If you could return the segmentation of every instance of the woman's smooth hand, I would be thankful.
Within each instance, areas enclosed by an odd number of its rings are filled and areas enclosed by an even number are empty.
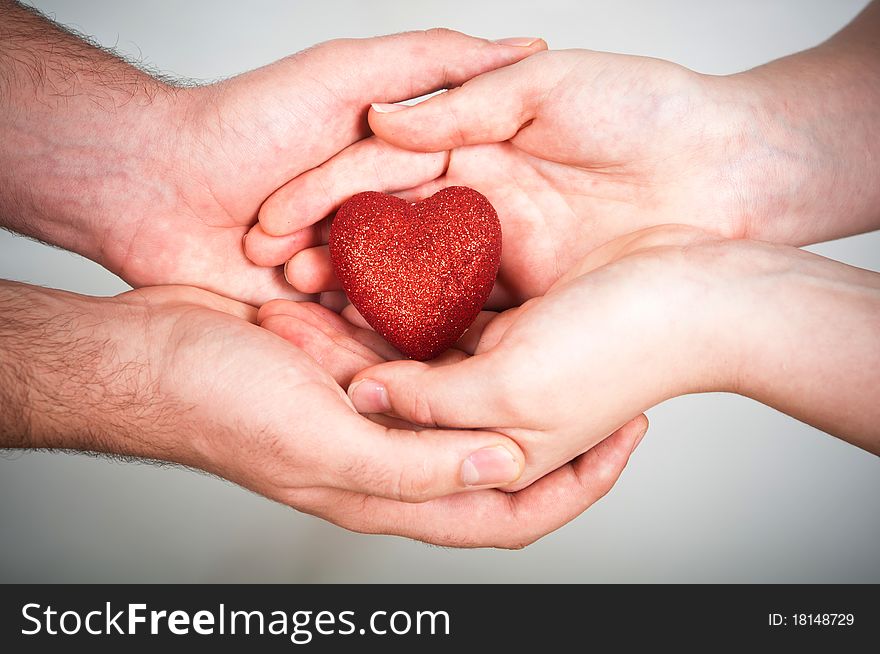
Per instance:
[[[489,319],[482,317],[475,334],[465,334],[475,350],[471,358],[443,357],[431,362],[398,361],[376,365],[357,374],[348,391],[356,408],[365,414],[384,413],[426,426],[492,430],[512,438],[525,452],[526,472],[508,489],[520,489],[588,449],[640,413],[665,400],[687,393],[728,390],[752,397],[873,452],[880,451],[876,394],[880,386],[879,368],[859,363],[880,358],[876,327],[880,322],[880,275],[846,266],[794,248],[744,240],[727,240],[690,227],[670,225],[653,228],[615,240],[588,255],[544,295]],[[357,321],[353,307],[345,314]]]

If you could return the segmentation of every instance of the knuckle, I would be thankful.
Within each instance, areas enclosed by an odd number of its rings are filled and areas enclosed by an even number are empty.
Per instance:
[[[313,52],[322,54],[350,46],[353,42],[353,39],[343,38],[334,38],[322,42],[312,46],[309,50]]]
[[[420,503],[430,500],[435,495],[433,474],[428,463],[424,461],[421,465],[405,467],[398,473],[394,490],[395,498],[401,501],[412,503]]]
[[[349,460],[337,469],[336,476],[341,487],[370,495],[386,497],[393,500],[409,503],[423,503],[436,496],[436,484],[430,460],[423,460],[419,465],[407,461],[391,464],[372,458],[368,459]]]
[[[457,38],[461,36],[461,33],[451,29],[443,27],[437,27],[424,30],[425,37],[431,40],[447,40],[453,38]]]
[[[335,38],[315,44],[301,51],[289,56],[287,60],[295,62],[303,62],[308,61],[312,64],[325,65],[333,62],[336,58],[350,54],[352,49],[357,47],[358,40],[350,38]]]
[[[622,470],[622,466],[617,463],[606,459],[602,463],[599,467],[596,473],[596,482],[597,499],[603,497],[609,492],[616,482]]]
[[[454,101],[457,95],[450,95],[446,100],[447,109],[446,118],[449,124],[448,131],[453,141],[457,145],[463,145],[467,140],[467,132],[463,127],[465,119],[462,113],[462,109],[458,103]],[[454,90],[447,93],[452,94]]]
[[[382,533],[382,527],[377,521],[371,509],[370,502],[372,498],[366,494],[356,499],[353,499],[350,505],[343,508],[333,519],[335,523],[345,528],[355,532],[367,534],[378,533]]]
[[[431,401],[426,397],[420,393],[413,396],[412,409],[412,413],[413,417],[418,424],[436,428],[437,424],[434,419],[434,413],[431,407]]]
[[[497,542],[491,544],[492,547],[513,551],[519,551],[535,541],[516,536],[505,536]]]
[[[410,403],[410,409],[409,413],[412,421],[418,424],[426,426],[437,427],[434,417],[431,402],[428,396],[423,392],[419,391],[412,395]]]
[[[517,551],[522,550],[535,542],[544,535],[541,533],[536,534],[530,528],[521,531],[506,534],[499,542],[494,544],[494,546],[504,549]]]
[[[538,66],[546,65],[548,59],[551,61],[558,58],[559,51],[546,50],[542,50],[522,60],[529,63],[523,65]]]
[[[261,323],[263,321],[274,315],[284,315],[284,311],[289,305],[289,301],[285,299],[280,299],[276,298],[268,301],[261,306],[258,312],[257,321]]]
[[[525,427],[531,424],[534,420],[534,415],[543,415],[538,406],[534,406],[534,394],[523,389],[520,380],[515,375],[499,374],[493,383],[491,395],[482,401],[488,401],[495,415],[504,416],[510,424],[505,426]]]
[[[364,458],[352,456],[336,464],[334,472],[330,481],[331,485],[345,490],[375,494],[385,493],[389,487],[393,488],[395,484],[389,483],[389,471],[381,462]]]
[[[512,541],[505,545],[504,549],[515,551],[522,550],[534,541]]]
[[[585,475],[581,474],[577,476],[578,483],[581,488],[592,497],[592,502],[596,502],[603,497],[608,494],[615,484],[622,470],[623,464],[607,456],[601,456],[592,467],[589,475]]]

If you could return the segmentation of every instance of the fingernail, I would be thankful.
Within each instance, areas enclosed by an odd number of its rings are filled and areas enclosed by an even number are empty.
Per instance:
[[[408,105],[402,104],[378,103],[372,103],[371,106],[375,112],[380,113],[391,113],[400,111],[404,109],[408,108]]]
[[[536,37],[507,37],[509,38],[498,39],[493,42],[497,44],[509,46],[526,47],[530,46],[540,39]]]
[[[246,251],[246,247],[247,237],[249,236],[250,230],[243,235],[242,240],[242,249]]]
[[[383,385],[373,380],[368,379],[364,379],[356,382],[349,387],[348,394],[358,412],[363,413],[384,413],[390,411],[391,407],[388,397],[387,391]]]
[[[288,276],[288,267],[290,263],[290,260],[283,265],[283,275],[285,280],[288,284],[292,286],[292,284]]]
[[[476,451],[463,462],[461,468],[461,480],[467,486],[478,486],[510,483],[516,480],[521,474],[520,465],[510,452],[502,446],[495,446]]]

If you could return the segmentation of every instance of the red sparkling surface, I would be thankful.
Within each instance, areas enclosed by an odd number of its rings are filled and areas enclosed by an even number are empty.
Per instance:
[[[468,328],[484,306],[494,283],[501,257],[501,227],[495,210],[483,195],[468,187],[449,187],[415,204],[380,192],[363,192],[352,197],[338,211],[331,226],[329,248],[333,267],[350,300],[371,326],[405,355],[418,360],[432,359],[454,344]]]

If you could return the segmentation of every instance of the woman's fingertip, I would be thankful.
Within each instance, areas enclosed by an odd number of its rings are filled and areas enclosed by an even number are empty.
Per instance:
[[[349,387],[348,392],[349,397],[357,410],[362,414],[381,413],[386,413],[390,411],[391,407],[387,391],[384,385],[374,380],[368,379],[362,379],[355,382]]]
[[[408,105],[403,104],[389,103],[371,103],[372,110],[378,113],[392,113],[401,111],[408,108]]]
[[[498,39],[493,41],[495,44],[508,46],[521,47],[529,47],[541,40],[539,37],[505,37],[507,38]]]

